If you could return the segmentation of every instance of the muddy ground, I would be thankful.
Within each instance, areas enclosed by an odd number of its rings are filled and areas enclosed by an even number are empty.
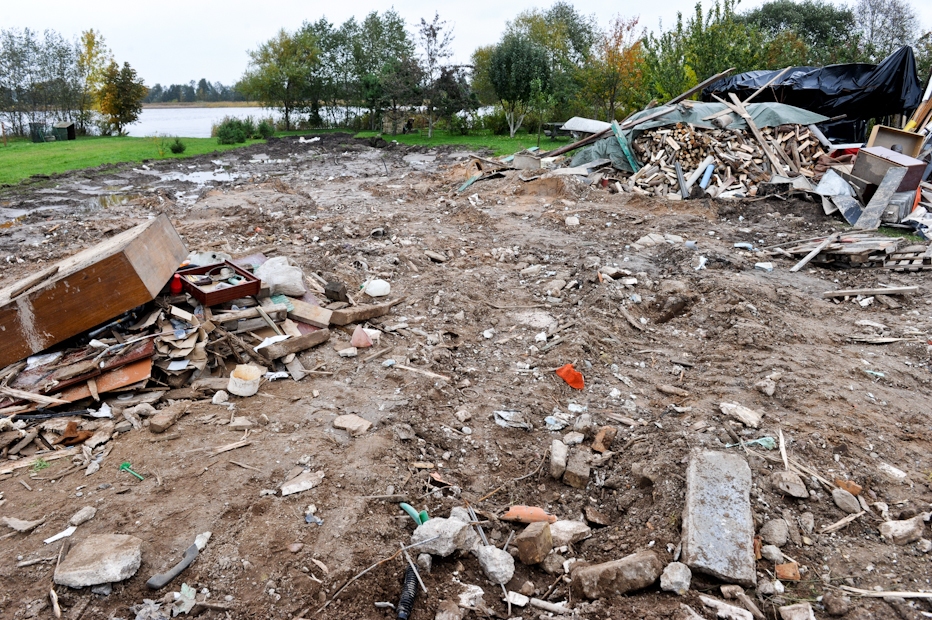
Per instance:
[[[303,364],[331,374],[265,384],[254,398],[233,398],[235,413],[258,422],[247,447],[212,457],[204,449],[236,442],[244,433],[227,429],[228,406],[195,399],[166,442],[145,430],[119,435],[99,472],[86,478],[81,470],[56,478],[69,462],[0,480],[0,516],[46,520],[44,526],[0,541],[0,618],[51,618],[47,596],[59,544],[43,545],[80,507],[95,505],[98,514],[73,536],[124,532],[144,540],[141,569],[108,596],[58,587],[65,618],[134,618],[130,607],[188,583],[224,609],[204,611],[204,618],[393,618],[377,601],[398,602],[404,565],[398,558],[379,566],[351,585],[325,611],[316,612],[347,580],[407,542],[415,523],[397,507],[401,498],[437,517],[468,501],[479,511],[492,542],[503,543],[515,526],[496,520],[510,504],[538,505],[563,519],[582,519],[587,506],[605,514],[607,523],[562,555],[590,562],[610,561],[649,547],[671,562],[679,540],[689,451],[783,432],[787,453],[827,479],[850,479],[862,486],[867,503],[886,502],[894,519],[928,511],[932,500],[932,444],[929,437],[932,304],[928,273],[808,268],[789,274],[790,258],[764,259],[733,247],[739,241],[762,247],[839,230],[817,204],[798,200],[677,203],[610,193],[572,178],[521,182],[512,174],[453,193],[468,176],[469,153],[367,144],[341,135],[319,141],[278,140],[212,157],[78,171],[0,189],[0,250],[4,285],[159,213],[168,213],[189,248],[287,255],[307,271],[357,287],[369,276],[385,277],[405,302],[371,325],[383,329],[386,354],[374,360],[339,358],[334,344],[347,344],[350,335],[335,330],[331,342],[302,354]],[[845,516],[826,489],[808,478],[813,497],[800,501],[775,493],[766,481],[780,460],[777,450],[747,457],[753,473],[752,507],[758,523],[784,515],[793,525],[785,553],[801,565],[802,581],[786,583],[786,594],[756,597],[768,619],[786,602],[811,600],[819,618],[827,617],[817,598],[841,586],[898,591],[932,590],[932,563],[917,543],[897,547],[879,537],[877,513],[867,513],[834,535],[818,531]],[[584,404],[596,423],[618,425],[612,456],[596,467],[584,492],[551,478],[545,458],[551,442],[573,428],[549,432],[542,420]],[[578,618],[677,618],[683,601],[708,619],[697,593],[718,591],[715,580],[696,575],[685,598],[652,588],[626,597],[588,602],[569,599]],[[493,613],[506,618],[507,608],[473,556],[435,559],[411,618],[432,619],[441,600],[456,600],[465,583],[479,585]],[[853,598],[847,618],[928,618],[931,602]],[[824,290],[919,284],[920,293],[896,298],[901,308],[824,300]],[[152,594],[144,581],[176,563],[198,533],[210,530],[214,536],[194,564],[167,589]],[[519,564],[510,590],[531,582],[537,597],[566,602],[569,588],[560,575]],[[269,495],[297,465],[326,472],[320,487],[284,498]],[[765,414],[760,430],[733,426],[718,410],[723,401],[740,403]],[[856,325],[867,318],[904,340],[882,345],[855,344],[846,337],[878,329]],[[353,412],[375,423],[367,434],[355,438],[331,427],[334,416]],[[696,241],[697,251],[675,242],[636,250],[632,243],[653,231]],[[496,426],[493,410],[519,410],[533,426],[532,431]],[[585,390],[572,390],[552,370],[570,362],[585,375]],[[598,282],[599,266],[625,268],[638,283]],[[884,462],[908,473],[905,483],[892,483],[877,467]],[[447,381],[382,365],[386,359],[448,377]],[[780,374],[772,397],[754,386],[773,372]],[[543,331],[563,340],[544,351],[534,337]],[[144,482],[117,471],[121,462],[130,460]],[[814,514],[814,533],[796,527],[805,512]],[[547,617],[541,610],[514,608],[512,617]],[[759,580],[772,578],[773,562],[758,561]],[[306,524],[304,514],[312,503],[323,525]],[[668,396],[655,387],[675,385],[689,395]],[[634,328],[618,310],[623,303],[642,329]],[[772,273],[753,269],[761,259],[776,263]],[[446,254],[447,262],[433,262],[424,250]],[[610,413],[629,417],[634,425],[610,421]],[[434,471],[450,486],[430,486]],[[52,559],[17,569],[18,561]]]

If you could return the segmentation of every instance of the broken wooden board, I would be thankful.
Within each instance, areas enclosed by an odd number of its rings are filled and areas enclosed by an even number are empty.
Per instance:
[[[856,223],[863,213],[863,208],[856,198],[850,196],[839,195],[828,198],[838,209],[848,224],[853,225]]]
[[[289,298],[289,302],[293,305],[293,310],[288,311],[287,316],[295,321],[321,328],[327,328],[330,324],[333,311],[293,298]]]
[[[823,292],[823,297],[827,298],[840,297],[851,297],[861,295],[868,296],[880,294],[887,295],[903,295],[918,292],[919,286],[907,286],[905,287],[875,288],[849,289],[845,290]]]
[[[121,314],[153,299],[161,290],[187,255],[187,249],[166,215],[161,215],[54,265],[59,271],[43,282],[38,283],[16,298],[11,300],[11,293],[21,288],[21,283],[14,283],[0,291],[0,363],[1,367],[25,358],[114,318]]]
[[[907,168],[897,167],[888,169],[879,186],[855,224],[854,228],[865,230],[872,230],[878,228],[883,214],[892,198],[907,172]]]
[[[394,305],[401,303],[403,298],[397,300],[383,303],[365,306],[357,306],[333,311],[330,321],[331,324],[341,326],[359,322],[386,315]]]
[[[103,373],[94,379],[98,393],[106,393],[143,381],[147,380],[151,377],[152,361],[149,357]],[[92,396],[89,386],[85,384],[74,386],[63,391],[60,397],[63,401],[74,402]]]
[[[330,335],[329,329],[323,329],[295,338],[289,338],[283,341],[270,345],[259,350],[264,355],[273,360],[281,358],[293,353],[298,353],[327,341]]]

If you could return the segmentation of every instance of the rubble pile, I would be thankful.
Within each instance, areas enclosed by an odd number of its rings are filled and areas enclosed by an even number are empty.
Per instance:
[[[785,125],[760,129],[768,149],[780,159],[780,168],[776,169],[753,136],[747,130],[707,129],[681,123],[672,126],[645,130],[633,143],[635,153],[643,163],[643,167],[630,177],[623,187],[642,194],[679,199],[684,188],[687,196],[691,186],[697,182],[710,163],[715,166],[710,182],[704,187],[710,197],[726,197],[740,195],[755,196],[758,183],[770,181],[773,175],[799,174],[811,178],[816,176],[815,164],[826,152],[807,126]],[[687,187],[680,187],[675,166],[678,162]]]

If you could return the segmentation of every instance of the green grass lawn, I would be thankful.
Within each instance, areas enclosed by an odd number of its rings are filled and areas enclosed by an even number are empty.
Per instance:
[[[496,156],[512,154],[527,148],[537,145],[537,136],[524,133],[520,133],[513,139],[506,135],[495,135],[488,131],[475,131],[466,136],[446,131],[434,130],[432,138],[427,138],[427,129],[421,129],[420,133],[391,135],[382,133],[383,138],[388,141],[396,140],[400,143],[420,146],[459,145],[473,149],[484,148],[490,148]],[[552,150],[571,142],[568,138],[562,137],[552,142],[547,136],[542,135],[540,145],[542,151]],[[376,132],[359,132],[356,137],[372,137],[380,134]]]
[[[188,147],[182,155],[174,155],[168,149],[169,139],[125,137],[82,137],[75,141],[59,142],[33,143],[27,140],[11,140],[5,148],[0,142],[0,184],[15,184],[35,174],[50,174],[93,167],[108,163],[140,162],[147,159],[176,159],[232,149],[262,141],[256,140],[249,141],[244,145],[218,145],[216,138],[183,138],[182,142]],[[164,141],[164,156],[159,154],[159,140]]]

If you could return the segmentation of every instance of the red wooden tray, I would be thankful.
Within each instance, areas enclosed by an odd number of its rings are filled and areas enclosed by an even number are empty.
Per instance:
[[[182,289],[207,307],[245,297],[258,295],[262,282],[251,273],[228,261],[216,264],[181,269],[176,272],[181,276]],[[237,274],[243,277],[245,281],[241,284],[214,291],[206,291],[188,280],[185,275],[203,275],[221,267],[226,267],[231,269]]]

